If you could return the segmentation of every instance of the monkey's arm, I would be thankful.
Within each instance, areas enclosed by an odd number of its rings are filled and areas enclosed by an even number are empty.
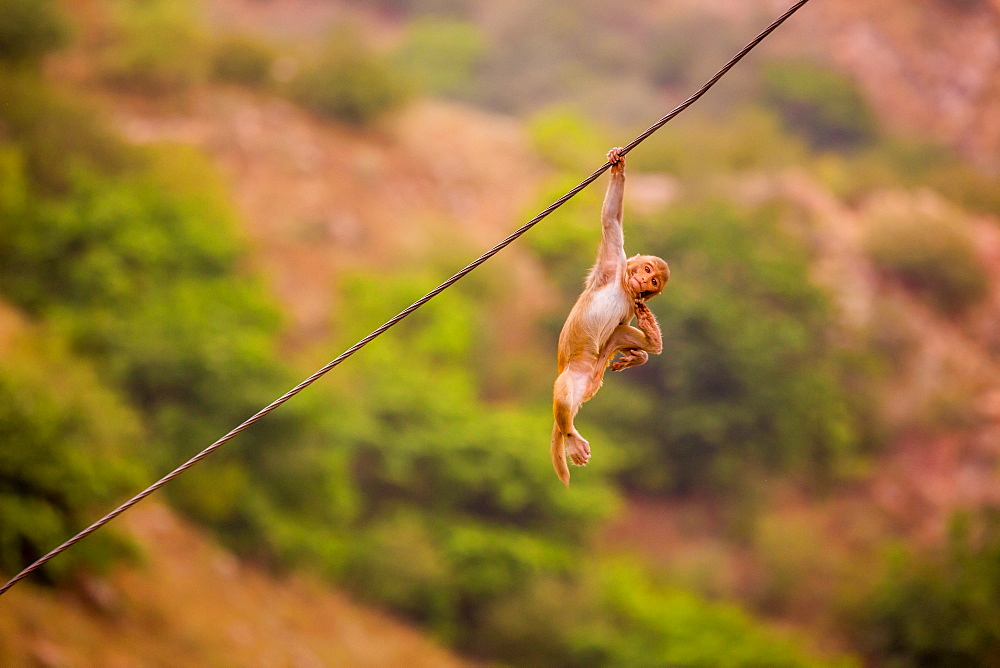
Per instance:
[[[626,263],[622,222],[625,179],[625,158],[618,154],[619,148],[609,152],[608,157],[612,162],[610,178],[601,212],[602,232],[602,240],[599,248],[597,260],[590,278],[592,284],[599,285],[615,279]]]
[[[638,327],[641,331],[645,340],[645,345],[641,347],[645,351],[654,354],[660,354],[662,351],[662,332],[654,315],[649,309],[644,302],[637,300],[635,303],[635,309]]]

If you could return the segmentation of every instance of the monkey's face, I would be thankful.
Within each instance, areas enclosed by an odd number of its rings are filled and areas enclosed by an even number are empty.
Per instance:
[[[670,273],[668,264],[657,256],[637,255],[628,259],[625,279],[626,287],[634,298],[644,301],[659,294],[669,280]]]

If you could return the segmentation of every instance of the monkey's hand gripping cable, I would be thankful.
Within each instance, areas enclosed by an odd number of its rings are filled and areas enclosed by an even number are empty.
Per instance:
[[[112,520],[205,458],[240,433],[299,393],[370,342],[452,285],[503,249],[598,178],[612,165],[606,161],[602,166],[502,241],[328,363],[307,378],[181,465],[112,511],[23,569],[0,588],[0,596],[17,583],[55,557]],[[809,0],[799,0],[743,48],[697,91],[621,149],[621,156],[626,154],[701,97],[739,61]]]

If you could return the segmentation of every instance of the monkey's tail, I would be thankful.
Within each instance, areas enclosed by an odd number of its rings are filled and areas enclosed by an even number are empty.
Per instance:
[[[550,451],[554,468],[557,475],[564,485],[569,486],[570,482],[570,474],[565,453],[565,438],[558,428],[558,424],[554,424]]]

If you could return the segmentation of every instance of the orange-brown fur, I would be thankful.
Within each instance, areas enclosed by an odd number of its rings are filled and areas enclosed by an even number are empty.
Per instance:
[[[616,148],[607,155],[612,164],[610,181],[602,209],[602,239],[597,259],[586,280],[584,289],[568,316],[559,338],[557,359],[558,373],[554,388],[553,408],[555,420],[551,444],[551,457],[558,477],[568,486],[570,477],[566,456],[576,465],[584,465],[590,460],[590,446],[574,427],[573,421],[582,403],[593,397],[602,385],[605,369],[620,370],[645,363],[649,353],[658,354],[662,351],[661,332],[654,316],[645,304],[646,300],[660,293],[669,278],[669,266],[656,256],[637,255],[627,259],[624,251],[622,225],[625,161]],[[633,318],[637,319],[638,328],[629,325]],[[620,352],[622,356],[612,362],[615,354]]]

